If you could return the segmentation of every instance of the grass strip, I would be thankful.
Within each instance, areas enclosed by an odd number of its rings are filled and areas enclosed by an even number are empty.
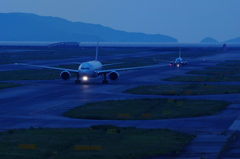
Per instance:
[[[209,75],[239,75],[240,73],[240,63],[234,62],[228,62],[224,63],[220,63],[214,66],[206,67],[205,69],[201,70],[187,72],[187,74],[192,74]]]
[[[90,48],[20,48],[0,48],[0,62],[3,61],[22,60],[47,60],[66,59],[79,57],[86,56],[92,56],[94,60],[94,58],[96,53],[96,49],[97,48],[94,47]],[[118,54],[130,54],[134,53],[150,51],[150,49],[143,49],[139,48],[131,49],[130,48],[120,49],[116,48],[110,49],[99,48],[99,56],[108,56]]]
[[[227,75],[225,76],[230,75],[235,75],[240,74],[240,69],[229,69],[223,68],[219,68],[215,70],[204,70],[190,71],[185,74],[193,74],[208,75],[214,75],[212,76],[217,75],[225,75],[223,76]],[[217,71],[220,70],[222,71]]]
[[[0,90],[3,89],[12,88],[20,86],[23,86],[21,84],[11,83],[2,83],[1,81],[0,86]]]
[[[139,86],[135,88],[129,89],[123,92],[126,93],[138,94],[155,95],[200,95],[219,94],[223,94],[240,93],[240,85],[216,85],[210,84],[212,85],[204,84],[160,84],[156,85],[153,85]]]
[[[118,127],[110,125],[97,125],[90,128],[80,128],[74,129],[68,128],[60,129],[56,128],[36,129],[35,128],[15,130],[10,130],[7,132],[0,132],[0,154],[1,158],[10,159],[19,158],[17,159],[48,158],[55,158],[54,157],[61,159],[79,159],[77,158],[86,159],[98,158],[107,159],[114,159],[123,158],[130,159],[139,158],[144,158],[152,156],[169,155],[177,154],[195,137],[182,133],[165,129],[137,129],[133,127]],[[90,146],[98,146],[99,150],[93,150],[85,147],[85,150],[78,150],[74,148],[77,144],[79,148],[81,145]],[[18,148],[18,145],[23,145],[26,144],[36,145],[35,149],[22,149]],[[114,130],[118,130],[119,133],[109,133],[109,129]]]
[[[170,81],[187,82],[239,82],[240,80],[240,76],[224,76],[226,75],[220,76],[210,75],[208,76],[173,76],[168,78],[162,79],[165,81]]]
[[[139,99],[117,100],[110,100],[91,103],[88,103],[84,105],[79,106],[68,111],[62,114],[65,116],[72,118],[86,119],[113,120],[145,120],[160,119],[181,118],[203,116],[210,115],[219,113],[219,112],[227,107],[229,103],[223,101],[201,100],[195,100],[181,99],[177,100],[167,99],[152,99],[149,98],[145,99]]]
[[[3,71],[1,72],[0,81],[18,80],[47,80],[60,79],[60,75],[61,71],[57,70],[47,69],[39,68],[41,69],[31,69],[21,70]],[[71,69],[78,69],[79,64],[72,64],[70,65],[63,65],[55,66],[55,67]],[[75,73],[71,73],[72,77],[74,77],[76,76]]]

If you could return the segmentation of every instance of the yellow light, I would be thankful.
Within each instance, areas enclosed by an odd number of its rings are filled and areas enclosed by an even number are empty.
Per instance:
[[[89,80],[88,79],[88,77],[87,76],[83,76],[82,80],[83,79],[85,81]]]

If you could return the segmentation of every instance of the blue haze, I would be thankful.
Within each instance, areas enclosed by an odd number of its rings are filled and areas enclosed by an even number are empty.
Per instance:
[[[148,34],[158,34],[167,35],[176,38],[180,42],[198,42],[207,37],[211,37],[219,41],[224,41],[240,37],[240,23],[239,19],[240,11],[240,0],[159,0],[69,0],[0,0],[0,13],[20,12],[25,13],[32,13],[44,16],[51,16],[63,18],[73,22],[80,22],[96,24],[113,28],[113,29],[131,32],[140,32]]]

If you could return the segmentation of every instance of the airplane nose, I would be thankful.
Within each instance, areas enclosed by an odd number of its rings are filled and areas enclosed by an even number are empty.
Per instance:
[[[90,71],[82,71],[81,69],[80,74],[80,76],[88,76],[88,77],[92,76],[92,72]]]

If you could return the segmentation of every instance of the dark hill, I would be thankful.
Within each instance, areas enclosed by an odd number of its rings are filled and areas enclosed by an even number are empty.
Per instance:
[[[177,42],[176,39],[168,36],[157,34],[132,33],[128,32],[115,30],[111,28],[96,24],[91,24],[79,22],[71,22],[61,18],[44,16],[39,16],[34,14],[24,13],[0,13],[0,19],[1,23],[0,28],[0,41],[56,41],[73,41],[96,42],[98,38],[99,41],[112,42]]]
[[[200,43],[218,43],[218,41],[210,37],[207,37],[203,39]]]
[[[226,41],[224,42],[231,43],[240,43],[240,37],[232,39]]]

